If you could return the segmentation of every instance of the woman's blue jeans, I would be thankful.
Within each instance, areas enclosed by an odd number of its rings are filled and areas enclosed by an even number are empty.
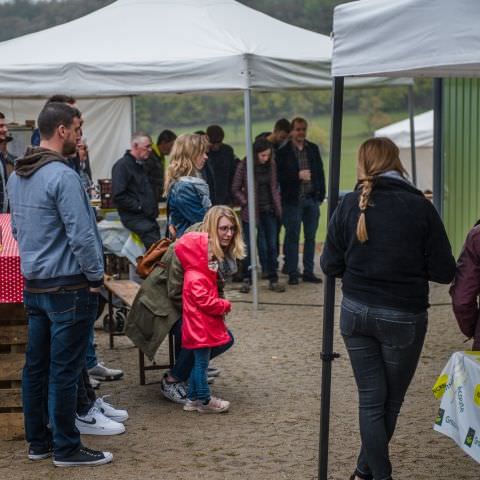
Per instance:
[[[359,407],[360,429],[362,444],[357,463],[357,470],[366,476],[372,475],[375,480],[391,480],[392,469],[389,457],[389,442],[394,432],[398,415],[406,393],[416,369],[423,345],[427,327],[427,312],[413,313],[387,308],[371,307],[344,297],[341,304],[340,328],[351,362],[359,393]]]
[[[278,239],[278,220],[274,213],[270,212],[260,212],[258,216],[257,231],[257,242],[258,254],[262,270],[262,272],[267,274],[270,281],[274,282],[278,281],[277,267],[278,249],[277,241]],[[251,263],[250,250],[249,223],[243,221],[243,229],[244,239],[247,249],[247,255],[243,262],[244,266],[243,275],[245,279],[251,280],[251,272],[250,267]]]

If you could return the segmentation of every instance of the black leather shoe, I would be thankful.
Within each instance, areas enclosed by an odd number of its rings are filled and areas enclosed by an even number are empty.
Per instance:
[[[323,280],[312,273],[304,273],[302,276],[303,281],[317,284],[323,283]]]
[[[297,275],[289,275],[288,285],[297,285],[299,284],[299,280]]]

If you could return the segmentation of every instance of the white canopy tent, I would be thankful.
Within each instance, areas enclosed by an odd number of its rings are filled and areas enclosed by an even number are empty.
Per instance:
[[[333,29],[334,47],[332,61],[333,92],[329,192],[329,218],[337,205],[341,153],[344,77],[355,76],[368,76],[401,77],[405,76],[434,78],[434,194],[440,195],[442,185],[441,166],[442,110],[442,77],[480,77],[480,31],[477,26],[480,15],[480,2],[475,0],[394,0],[361,0],[340,5],[335,8]],[[328,480],[328,451],[331,363],[337,355],[333,351],[333,335],[335,292],[335,278],[328,276],[325,283],[321,414],[320,430],[321,434],[319,462],[319,480]],[[440,209],[441,204],[437,198],[436,206]]]
[[[92,98],[88,99],[84,98],[78,100],[78,105],[81,111],[85,122],[83,132],[90,149],[94,179],[111,178],[111,169],[115,161],[120,158],[129,146],[133,123],[132,112],[132,103],[130,97],[104,97],[99,99]],[[0,111],[5,114],[7,121],[23,124],[28,120],[36,120],[45,102],[45,99],[31,98],[0,98]]]
[[[423,191],[428,190],[433,191],[433,110],[414,116],[415,143],[416,155],[416,169],[417,181],[416,186]],[[397,122],[379,129],[374,132],[374,137],[386,137],[391,139],[400,148],[400,158],[411,178],[412,176],[410,119],[407,119]]]
[[[442,77],[477,76],[480,69],[480,38],[478,24],[480,17],[480,3],[476,0],[391,0],[387,2],[383,0],[361,0],[340,5],[335,8],[334,19],[334,49],[331,74],[335,77],[343,76],[430,77]]]
[[[251,143],[250,92],[256,90],[313,89],[330,88],[330,66],[332,43],[328,37],[283,23],[232,0],[119,0],[113,4],[71,22],[0,44],[0,97],[11,99],[48,96],[59,93],[88,98],[119,97],[149,94],[212,91],[243,91],[244,95],[249,194],[249,204],[254,205]],[[94,174],[99,177],[109,174],[111,166],[124,150],[127,137],[120,142],[102,150],[90,141]],[[252,270],[257,271],[254,239],[255,211],[250,207]],[[390,79],[352,80],[353,86],[392,85]],[[129,121],[134,107],[126,118],[123,112],[110,120],[113,125]],[[256,274],[253,278],[254,305],[257,305]],[[406,84],[401,78],[392,84]]]
[[[86,119],[85,130],[90,145],[94,178],[109,177],[112,165],[128,146],[132,123],[132,108],[125,96],[148,94],[211,91],[227,91],[330,88],[330,66],[332,43],[329,37],[286,24],[231,0],[119,0],[111,5],[71,22],[5,42],[0,44],[0,98],[0,107],[10,120],[36,119],[44,100],[18,100],[23,98],[46,97],[58,93],[70,94],[78,98],[87,97],[78,103],[82,110],[96,108]],[[353,85],[362,86],[392,84],[390,79],[353,80]],[[125,97],[121,100],[99,97]],[[158,27],[158,19],[162,19],[162,28]],[[405,84],[405,79],[394,83]],[[109,139],[99,141],[108,134]]]

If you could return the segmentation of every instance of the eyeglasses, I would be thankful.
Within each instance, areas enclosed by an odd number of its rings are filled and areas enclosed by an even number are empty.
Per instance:
[[[229,232],[234,233],[238,230],[237,229],[236,226],[219,226],[218,229],[220,231],[223,233]]]

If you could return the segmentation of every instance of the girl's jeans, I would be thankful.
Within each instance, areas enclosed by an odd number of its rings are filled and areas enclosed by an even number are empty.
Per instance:
[[[211,352],[211,348],[201,348],[192,350],[194,357],[194,364],[189,377],[188,394],[188,399],[193,400],[198,400],[207,403],[210,401],[210,391],[208,383],[207,373]]]
[[[344,297],[342,301],[340,320],[340,328],[351,362],[359,393],[359,405],[360,429],[362,444],[357,463],[357,470],[366,476],[371,475],[377,480],[391,480],[392,470],[388,448],[406,392],[415,372],[423,345],[427,327],[427,312],[413,313],[388,308],[370,307]]]

